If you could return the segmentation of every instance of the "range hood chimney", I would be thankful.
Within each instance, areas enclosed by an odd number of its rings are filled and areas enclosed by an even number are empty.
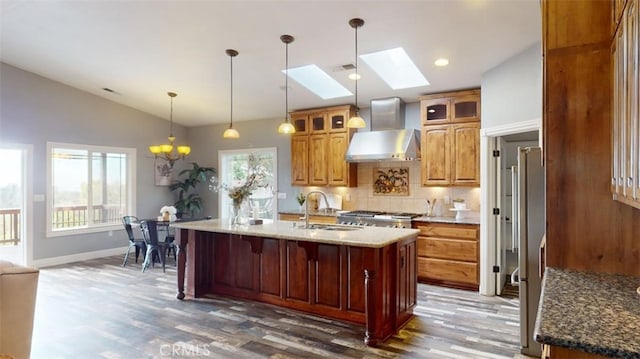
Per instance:
[[[345,157],[348,162],[406,161],[420,159],[420,132],[414,129],[405,129],[405,109],[404,102],[398,97],[371,100],[371,132],[356,132],[352,138]]]

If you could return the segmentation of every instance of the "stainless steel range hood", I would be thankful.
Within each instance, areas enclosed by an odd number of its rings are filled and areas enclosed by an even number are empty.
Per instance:
[[[404,104],[400,98],[392,98],[371,100],[371,132],[358,132],[353,135],[345,157],[348,162],[406,161],[420,159],[420,132],[414,129],[404,129]]]

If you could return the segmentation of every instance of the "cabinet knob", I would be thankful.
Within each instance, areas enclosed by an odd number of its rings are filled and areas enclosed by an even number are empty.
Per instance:
[[[621,177],[619,177],[618,180],[618,186],[623,186],[624,184],[624,179]]]
[[[627,181],[627,185],[628,187],[632,187],[633,185],[633,181],[632,177],[628,177]]]

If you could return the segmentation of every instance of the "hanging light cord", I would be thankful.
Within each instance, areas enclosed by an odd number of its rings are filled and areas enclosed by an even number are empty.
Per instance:
[[[288,109],[288,46],[289,42],[286,42],[285,45],[285,119],[288,123],[289,122]]]
[[[173,134],[173,123],[172,119],[173,109],[173,96],[169,96],[171,97],[170,106],[170,138],[174,137]]]
[[[358,99],[358,79],[359,75],[358,68],[358,34],[357,36],[358,30],[358,26],[355,26],[355,96],[356,116],[359,112]]]
[[[229,128],[233,128],[233,56],[230,56],[230,124]]]

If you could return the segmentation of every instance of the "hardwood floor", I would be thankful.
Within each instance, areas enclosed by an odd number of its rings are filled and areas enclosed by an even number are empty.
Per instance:
[[[180,301],[176,300],[176,274],[172,259],[165,274],[158,265],[141,274],[141,264],[130,261],[126,268],[121,267],[122,256],[111,257],[41,269],[33,335],[32,358],[168,358],[172,357],[259,358],[508,358],[519,357],[519,311],[517,298],[482,297],[478,293],[419,284],[419,300],[415,318],[399,333],[376,349],[363,345],[363,327],[321,318],[262,304],[221,297]]]

